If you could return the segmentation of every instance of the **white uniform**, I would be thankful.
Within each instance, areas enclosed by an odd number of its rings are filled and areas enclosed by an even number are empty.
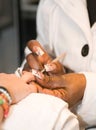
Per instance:
[[[79,119],[81,129],[82,129],[86,126],[96,125],[96,84],[95,86],[96,78],[96,25],[94,25],[91,29],[90,27],[87,10],[86,5],[86,1],[84,0],[41,0],[40,4],[39,5],[37,16],[37,29],[38,35],[37,40],[45,46],[45,48],[51,55],[56,56],[61,55],[59,54],[64,53],[66,54],[65,58],[63,62],[64,66],[65,66],[76,72],[84,73],[85,74],[87,83],[86,82],[86,87],[83,99],[75,109],[75,111],[77,114],[78,120],[77,120],[75,115],[71,113],[68,109],[67,103],[63,101],[62,100],[52,96],[41,94],[32,94],[26,98],[16,105],[12,107],[9,116],[3,125],[3,130],[59,130],[79,130],[79,126],[78,121]]]
[[[85,0],[41,0],[41,2],[38,9],[37,18],[37,30],[38,34],[37,37],[38,41],[44,45],[46,50],[52,55],[54,55],[53,54],[57,56],[61,54],[61,53],[65,53],[66,54],[65,58],[63,62],[64,66],[65,66],[76,72],[80,72],[85,74],[87,82],[86,87],[85,93],[83,99],[81,103],[77,108],[76,110],[77,114],[83,122],[84,123],[90,125],[96,125],[96,74],[96,25],[95,23],[91,29],[90,26],[87,9],[87,4]]]

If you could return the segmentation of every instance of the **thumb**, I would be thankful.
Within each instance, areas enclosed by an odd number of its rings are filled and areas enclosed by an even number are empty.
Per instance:
[[[54,62],[52,62],[45,65],[44,66],[44,67],[46,71],[47,72],[51,72],[52,74],[61,75],[59,74],[64,74],[65,72],[64,66],[58,61]]]
[[[64,75],[56,76],[57,75],[51,76],[49,76],[44,74],[39,71],[35,70],[32,70],[32,73],[35,77],[37,82],[41,85],[46,88],[54,89],[55,88],[60,88],[64,87]]]

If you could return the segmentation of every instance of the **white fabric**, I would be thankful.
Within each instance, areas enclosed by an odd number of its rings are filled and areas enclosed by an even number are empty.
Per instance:
[[[53,55],[53,54],[57,56],[61,54],[61,53],[65,53],[66,55],[64,60],[63,63],[65,66],[70,68],[70,69],[75,71],[78,72],[83,70],[86,71],[92,70],[90,63],[92,59],[93,51],[93,40],[89,22],[88,15],[86,7],[86,4],[81,0],[41,0],[41,2],[38,9],[37,16],[37,31],[38,35],[37,36],[37,40],[41,42],[40,43],[44,45],[46,50],[50,52],[49,53]],[[81,54],[82,49],[85,44],[89,44],[89,50],[90,48],[88,56],[84,57]],[[96,71],[95,67],[94,70],[95,71]],[[96,62],[95,65],[96,67]]]
[[[68,67],[69,68],[75,72],[87,72],[89,73],[84,73],[86,77],[87,83],[85,92],[84,97],[81,104],[79,104],[77,111],[79,118],[81,118],[83,125],[87,125],[94,124],[94,122],[96,126],[96,76],[96,29],[96,25],[95,23],[91,29],[88,16],[86,0],[41,0],[38,10],[37,15],[37,30],[38,36],[37,34],[37,39],[45,48],[51,55],[55,55],[57,56],[61,54],[61,53],[65,53],[66,54],[65,58],[63,62],[64,66]],[[88,55],[84,57],[81,53],[83,48],[86,43],[89,47],[89,51]]]
[[[78,122],[75,115],[74,115],[68,110],[68,106],[67,103],[56,97],[42,94],[31,94],[26,98],[24,99],[16,105],[14,105],[12,106],[8,117],[3,124],[1,129],[0,130],[79,130],[78,126]]]
[[[82,102],[78,107],[77,109],[77,113],[81,121],[81,122],[85,122],[87,126],[88,123],[89,126],[96,125],[96,83],[95,85],[96,79],[96,73],[88,72],[84,73],[85,77],[86,75],[86,81],[87,79],[86,83],[86,87],[84,95]]]

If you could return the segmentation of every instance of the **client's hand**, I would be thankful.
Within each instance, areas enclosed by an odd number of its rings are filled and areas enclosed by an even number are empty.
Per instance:
[[[81,100],[84,94],[84,92],[86,84],[86,80],[84,75],[83,74],[79,74],[73,73],[56,76],[51,76],[45,75],[40,72],[39,72],[35,75],[37,75],[36,78],[36,80],[38,83],[39,84],[45,88],[51,89],[52,90],[48,90],[52,92],[53,90],[53,93],[49,93],[55,96],[59,97],[64,100],[68,102],[70,107],[74,105]]]
[[[60,74],[64,74],[65,72],[63,65],[60,65],[62,64],[58,61],[54,62],[52,62],[52,59],[48,54],[43,48],[38,41],[34,40],[32,40],[28,42],[27,45],[27,46],[32,53],[31,53],[26,56],[27,62],[26,67],[25,65],[25,70],[31,71],[29,70],[32,69],[40,70],[40,71],[45,68],[43,67],[47,64],[48,64],[47,67],[46,71],[48,75],[55,74],[55,75],[58,74],[58,75]],[[26,51],[25,52],[26,54]]]
[[[27,96],[28,95],[33,92],[37,92],[37,90],[36,86],[33,85],[35,84],[27,84],[26,81],[27,83],[27,79],[26,78],[22,80],[22,78],[15,77],[17,76],[14,74],[7,74],[1,73],[0,76],[0,86],[3,86],[8,90],[12,97],[12,101],[14,101],[11,103],[16,103]]]

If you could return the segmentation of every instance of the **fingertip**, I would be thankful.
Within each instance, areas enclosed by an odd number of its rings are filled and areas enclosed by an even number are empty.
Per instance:
[[[45,55],[43,54],[45,53],[42,48],[37,46],[33,46],[33,49],[34,53],[35,53],[39,56]]]
[[[56,65],[53,63],[49,64],[44,65],[45,69],[47,72],[52,71],[54,71],[56,69]]]
[[[39,71],[32,69],[32,74],[38,78],[41,79],[45,78],[44,77],[43,73]]]

